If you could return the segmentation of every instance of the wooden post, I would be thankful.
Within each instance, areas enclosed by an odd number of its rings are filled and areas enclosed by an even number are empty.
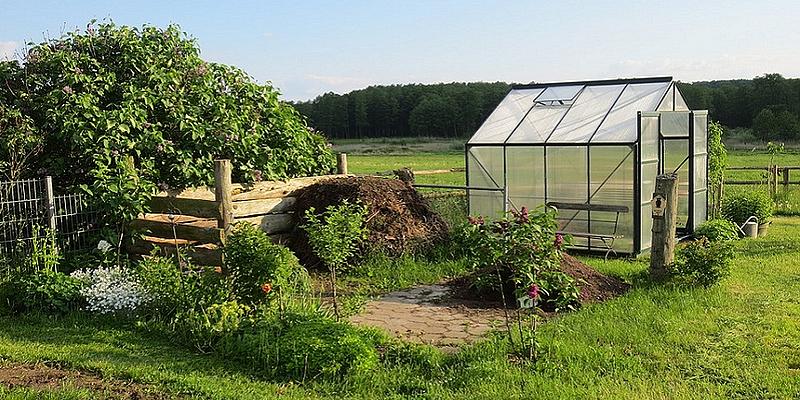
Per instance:
[[[337,156],[337,173],[345,175],[348,174],[347,154],[345,153],[338,153]]]
[[[218,228],[224,229],[226,233],[229,231],[233,222],[232,184],[232,170],[230,160],[215,160],[215,201],[217,202],[219,211],[217,219],[218,221]]]
[[[676,240],[677,210],[677,199],[678,175],[673,173],[657,176],[655,189],[652,202],[652,239],[650,271],[651,276],[656,279],[665,277],[668,273],[667,268],[673,263]]]
[[[789,179],[790,173],[790,168],[784,166],[783,171],[783,182],[784,190],[788,190],[789,189],[790,177]]]
[[[775,197],[777,193],[777,189],[778,179],[777,177],[778,173],[778,169],[777,165],[774,165],[770,166],[770,193],[772,197]]]
[[[45,198],[47,206],[47,213],[48,225],[51,230],[55,233],[56,229],[55,210],[55,206],[53,184],[52,176],[45,176],[45,187],[46,189],[45,194]]]

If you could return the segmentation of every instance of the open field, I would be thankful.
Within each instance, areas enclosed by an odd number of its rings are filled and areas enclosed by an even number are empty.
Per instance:
[[[350,171],[357,174],[371,174],[406,167],[416,170],[428,170],[461,167],[465,166],[463,151],[431,152],[420,151],[414,154],[387,154],[376,155],[368,154],[353,154],[348,156]],[[776,211],[781,214],[792,215],[800,215],[800,185],[794,185],[787,191],[779,187],[777,207]],[[767,166],[770,162],[770,155],[762,151],[758,152],[750,151],[731,151],[728,158],[728,165],[732,167],[747,166]],[[726,180],[763,180],[764,185],[735,186],[731,185],[726,187],[726,191],[733,192],[744,190],[760,190],[767,191],[767,184],[766,171],[726,171]],[[465,173],[456,172],[443,174],[418,176],[417,183],[460,185],[465,184]],[[780,166],[787,165],[800,166],[800,152],[788,151],[775,157],[775,162]],[[800,171],[792,171],[797,175],[792,177],[792,181],[800,181]]]
[[[261,380],[248,365],[230,362],[219,356],[198,354],[176,346],[166,338],[147,334],[133,325],[80,316],[57,318],[40,317],[0,318],[0,363],[43,363],[67,369],[77,369],[108,379],[131,381],[177,396],[222,399],[302,398],[616,398],[626,399],[765,398],[788,399],[800,397],[800,305],[795,298],[800,289],[800,218],[777,218],[768,238],[739,241],[732,276],[715,289],[682,289],[650,284],[640,278],[647,265],[644,261],[583,259],[599,270],[634,283],[634,289],[623,297],[564,315],[544,325],[540,332],[547,354],[537,367],[509,360],[507,342],[500,336],[464,348],[455,355],[443,355],[432,349],[417,352],[415,357],[384,364],[378,371],[352,376],[343,381],[302,384]],[[42,389],[0,388],[3,398],[93,398],[92,392],[72,387]]]

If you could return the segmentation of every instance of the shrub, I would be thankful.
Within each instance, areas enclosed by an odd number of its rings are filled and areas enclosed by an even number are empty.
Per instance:
[[[368,210],[365,204],[351,203],[345,200],[338,205],[330,205],[322,214],[318,215],[313,207],[308,209],[305,214],[306,222],[302,227],[307,233],[309,244],[315,253],[328,267],[331,274],[334,302],[334,310],[338,318],[339,313],[336,289],[336,272],[344,267],[348,259],[352,258],[360,242],[367,237],[367,231],[364,225],[364,218]]]
[[[213,349],[217,342],[224,337],[235,334],[252,325],[254,321],[252,315],[253,308],[233,301],[229,301],[204,308],[195,308],[176,314],[176,323],[180,336],[192,343],[200,350],[208,350]]]
[[[695,232],[695,236],[700,237],[704,237],[713,242],[722,241],[735,240],[739,238],[739,229],[733,222],[722,219],[713,219],[705,222],[698,227]]]
[[[161,318],[170,322],[176,313],[196,309],[204,309],[212,305],[228,301],[231,295],[229,285],[222,274],[214,271],[202,269],[196,270],[190,265],[183,272],[171,257],[152,256],[136,264],[136,270],[139,282],[148,294],[148,298],[143,311],[152,316]]]
[[[479,268],[473,279],[473,285],[477,291],[493,290],[513,295],[522,302],[528,298],[528,289],[534,286],[540,291],[545,305],[555,309],[573,308],[577,306],[578,290],[573,279],[560,270],[561,251],[566,239],[556,233],[555,213],[546,209],[538,209],[531,212],[524,208],[519,212],[493,222],[487,222],[481,217],[470,217],[470,224],[463,226],[457,236],[474,268]]]
[[[712,242],[703,237],[698,240],[689,243],[676,252],[676,260],[672,270],[673,277],[680,283],[708,287],[712,286],[730,274],[730,268],[734,254],[732,242],[726,241]]]
[[[726,196],[723,203],[722,215],[726,219],[735,223],[742,224],[751,216],[757,216],[759,223],[764,223],[769,221],[773,214],[774,208],[773,200],[765,192],[757,191],[747,191],[745,192],[740,192]]]
[[[276,296],[307,291],[309,284],[309,279],[307,273],[293,253],[286,247],[273,243],[267,234],[257,227],[248,223],[240,223],[235,228],[234,232],[228,239],[224,248],[225,256],[225,267],[230,278],[234,295],[241,301],[248,304],[255,304]]]
[[[35,311],[53,314],[66,313],[78,309],[82,303],[81,291],[82,283],[78,280],[67,275],[48,269],[43,269],[32,273],[18,275],[6,283],[0,293],[5,297],[4,301],[12,311]]]
[[[104,314],[117,313],[134,313],[147,299],[148,295],[144,288],[139,282],[135,273],[125,266],[112,266],[110,267],[99,267],[95,269],[87,269],[74,271],[70,276],[82,283],[81,294],[86,300],[88,311]]]
[[[201,60],[197,43],[173,24],[165,29],[149,26],[141,28],[90,23],[85,31],[75,31],[31,46],[23,62],[0,62],[0,104],[15,113],[0,112],[13,117],[11,131],[33,132],[42,136],[41,157],[31,158],[20,175],[32,176],[41,168],[60,184],[83,187],[87,191],[100,196],[98,208],[114,222],[124,222],[146,207],[147,200],[156,186],[163,188],[213,184],[215,158],[232,158],[234,180],[242,182],[310,175],[332,171],[336,159],[322,136],[309,128],[295,108],[279,99],[279,93],[269,85],[260,85],[238,68]],[[0,144],[0,156],[9,148],[19,149],[20,143]],[[25,144],[23,148],[30,153],[38,147]],[[0,167],[7,169],[8,159]]]

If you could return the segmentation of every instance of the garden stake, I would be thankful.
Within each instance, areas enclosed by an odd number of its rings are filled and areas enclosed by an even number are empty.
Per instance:
[[[510,327],[510,319],[506,300],[504,292],[503,283],[499,268],[497,264],[495,266],[500,288],[501,297],[503,305],[505,319],[505,323],[510,344],[514,346],[513,338]]]

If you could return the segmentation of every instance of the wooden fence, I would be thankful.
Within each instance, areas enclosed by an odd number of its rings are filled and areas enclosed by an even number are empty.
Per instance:
[[[755,166],[749,167],[727,167],[725,171],[766,171],[767,175],[766,182],[769,187],[770,193],[774,195],[777,191],[778,186],[783,186],[786,190],[791,185],[800,185],[800,180],[792,181],[790,175],[792,170],[800,170],[800,166],[782,166],[772,165],[774,166],[762,167]],[[723,182],[727,185],[756,185],[765,183],[765,180],[726,180]]]
[[[217,160],[215,164],[215,187],[192,188],[179,191],[160,192],[151,199],[149,213],[142,215],[131,224],[133,228],[147,231],[146,235],[128,248],[129,253],[141,255],[149,254],[156,246],[165,254],[173,254],[180,249],[198,265],[222,265],[222,248],[227,233],[235,223],[247,222],[259,227],[276,242],[285,242],[288,233],[294,229],[295,219],[296,191],[320,181],[344,174],[290,179],[286,181],[267,181],[244,185],[231,183],[231,165],[229,160]]]

